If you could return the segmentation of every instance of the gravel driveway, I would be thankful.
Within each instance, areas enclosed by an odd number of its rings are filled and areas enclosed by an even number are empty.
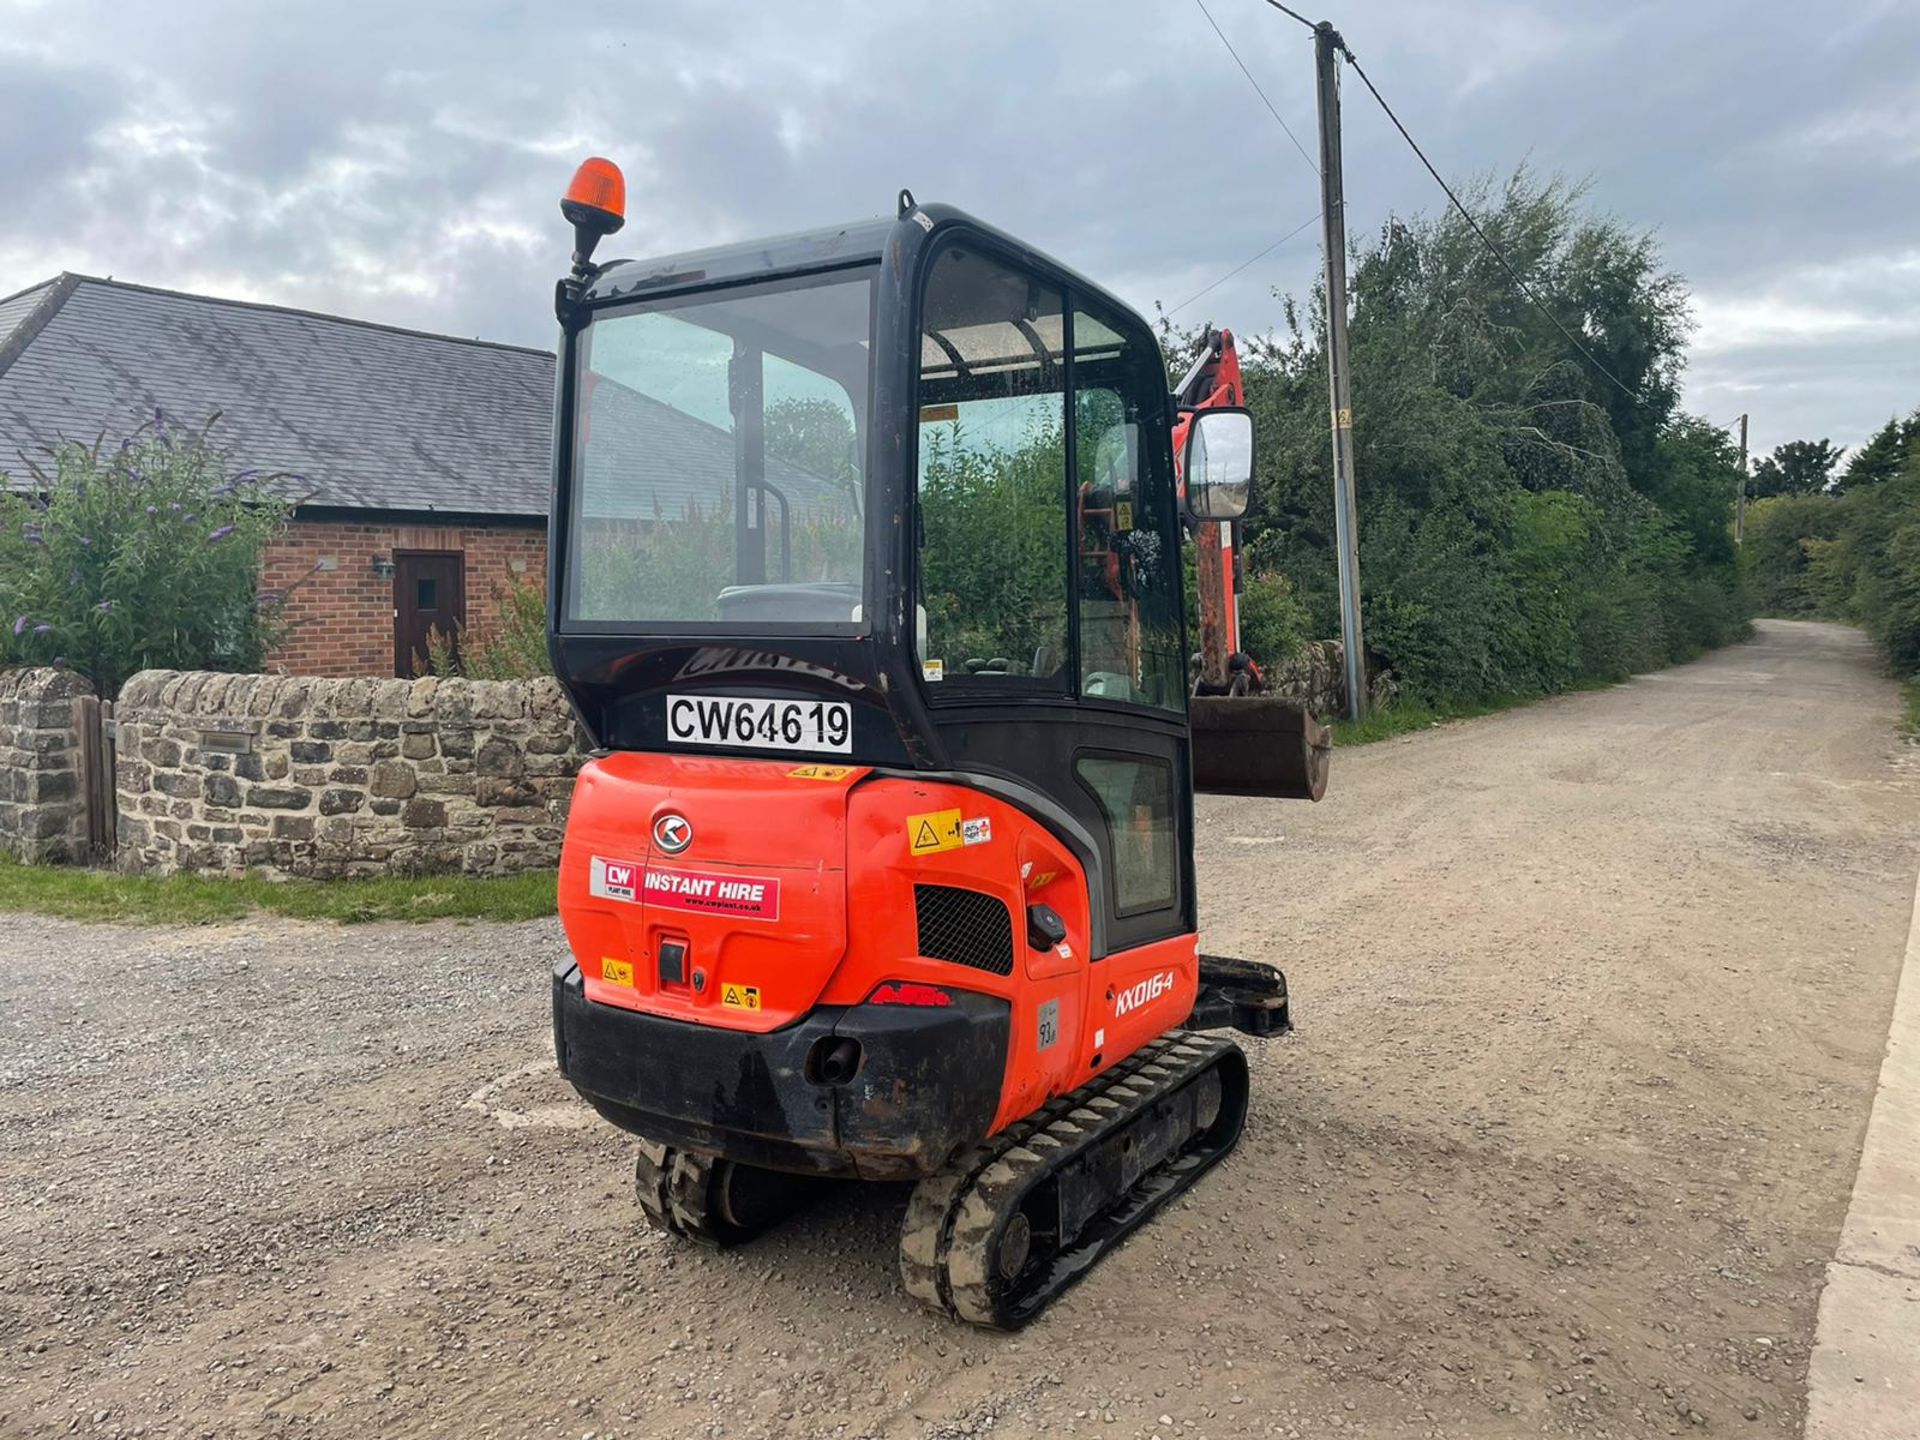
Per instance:
[[[1009,1338],[949,1327],[907,1304],[893,1274],[898,1188],[848,1189],[748,1250],[720,1255],[678,1249],[640,1227],[628,1190],[629,1143],[580,1108],[550,1071],[546,978],[558,925],[328,928],[275,921],[183,931],[97,927],[8,915],[0,932],[0,1436],[453,1436],[1446,1436],[1796,1433],[1819,1284],[1845,1209],[1902,951],[1920,836],[1920,759],[1895,734],[1896,694],[1851,630],[1773,622],[1753,642],[1626,685],[1339,755],[1323,805],[1203,800],[1199,854],[1207,948],[1283,963],[1296,993],[1299,1034],[1255,1048],[1255,1111],[1238,1154],[1023,1335]]]

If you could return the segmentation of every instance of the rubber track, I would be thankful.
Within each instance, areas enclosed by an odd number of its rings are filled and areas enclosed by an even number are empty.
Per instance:
[[[1157,1098],[1176,1090],[1239,1050],[1229,1040],[1174,1030],[1152,1042],[1088,1084],[1055,1100],[985,1142],[962,1153],[943,1171],[921,1182],[914,1190],[902,1228],[901,1269],[904,1286],[916,1300],[955,1319],[998,1328],[1016,1328],[1044,1308],[1045,1301],[1017,1319],[1006,1316],[990,1291],[993,1232],[1008,1194],[1023,1192],[1068,1154],[1127,1124]],[[1198,1165],[1179,1185],[1152,1198],[1121,1234],[1187,1187],[1237,1143],[1237,1127],[1233,1141]],[[1109,1247],[1104,1244],[1063,1277],[1057,1276],[1047,1300],[1072,1283]],[[1116,1196],[1114,1209],[1123,1209],[1128,1197]]]

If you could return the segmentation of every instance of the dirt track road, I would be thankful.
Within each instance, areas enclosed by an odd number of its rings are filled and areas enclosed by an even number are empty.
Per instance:
[[[628,1142],[589,1119],[549,1072],[545,981],[558,927],[111,929],[9,917],[0,931],[0,1435],[753,1437],[1642,1435],[1797,1433],[1818,1287],[1846,1206],[1905,935],[1920,837],[1920,758],[1895,737],[1895,694],[1851,631],[1767,623],[1755,641],[1662,675],[1339,756],[1324,805],[1203,801],[1200,854],[1208,948],[1282,962],[1297,994],[1299,1034],[1259,1050],[1249,1137],[1230,1161],[1019,1338],[957,1330],[908,1306],[893,1274],[900,1191],[849,1192],[741,1253],[681,1251],[640,1228],[628,1188]]]

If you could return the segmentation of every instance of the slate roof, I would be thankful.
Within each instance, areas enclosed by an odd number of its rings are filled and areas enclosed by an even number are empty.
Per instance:
[[[267,305],[211,298],[65,273],[0,302],[0,470],[17,486],[56,441],[120,437],[152,419],[155,409],[190,425],[222,412],[216,436],[249,466],[302,475],[310,504],[351,508],[544,517],[549,501],[553,356],[545,351],[435,335]]]
[[[587,521],[680,521],[693,509],[711,518],[732,502],[736,470],[733,435],[604,376],[594,376],[589,394],[586,454],[580,511]],[[771,452],[765,460],[765,478],[791,510],[790,521],[849,518],[849,501],[844,488]],[[769,525],[778,525],[777,504]]]

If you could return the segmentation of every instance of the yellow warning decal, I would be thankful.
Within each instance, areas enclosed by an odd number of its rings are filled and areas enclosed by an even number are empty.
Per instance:
[[[1115,505],[1115,527],[1122,532],[1131,531],[1134,527],[1132,502],[1125,501],[1118,501]]]
[[[921,424],[927,424],[958,421],[959,415],[959,408],[957,404],[936,405],[922,405],[920,413]]]
[[[610,957],[603,957],[601,964],[601,977],[604,982],[632,987],[634,982],[632,965],[628,962]]]
[[[728,983],[721,987],[721,1002],[724,1007],[753,1011],[761,1010],[761,993],[759,987]]]
[[[810,764],[796,767],[787,771],[787,777],[838,783],[854,773],[858,767],[818,764]]]
[[[1026,878],[1027,889],[1039,889],[1050,883],[1057,878],[1058,872],[1050,870],[1043,872],[1032,873]]]
[[[962,812],[958,809],[907,816],[906,829],[911,854],[916,855],[935,853],[961,848],[964,843]]]

